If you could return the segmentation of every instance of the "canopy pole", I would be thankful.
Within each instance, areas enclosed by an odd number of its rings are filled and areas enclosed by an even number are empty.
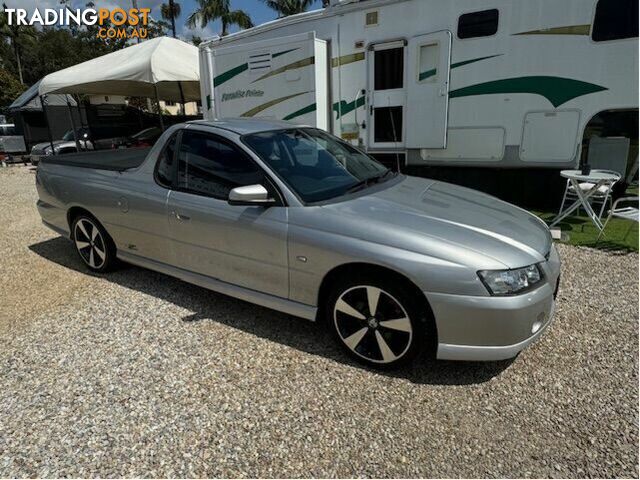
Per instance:
[[[65,95],[65,96],[67,103],[68,111],[74,138],[76,144],[76,148],[77,152],[81,152],[80,144],[79,140],[78,140],[76,127],[75,122],[73,118],[73,113],[71,107],[71,105],[69,99],[69,94]]]
[[[178,85],[181,101],[181,110],[182,116],[186,116],[186,111],[184,95],[182,86],[180,81],[178,81]]]
[[[76,102],[77,111],[79,116],[80,123],[80,127],[83,128],[85,127],[85,122],[84,122],[81,108],[80,104],[81,100],[79,94],[77,94],[72,97]]]
[[[83,109],[84,111],[84,118],[86,121],[86,128],[89,134],[90,138],[94,138],[93,132],[91,126],[89,112],[87,107],[87,103],[89,102],[86,98],[82,98],[81,94],[77,94],[77,105],[82,127],[85,128],[85,123],[83,119]],[[83,104],[81,108],[81,103]]]
[[[162,111],[161,109],[159,96],[157,86],[158,85],[154,84],[155,95],[156,103],[158,111],[161,129],[164,133],[165,128],[164,127],[164,122],[162,116]]]
[[[50,144],[52,151],[52,155],[55,155],[55,150],[53,142],[53,138],[50,126],[49,119],[46,109],[46,105],[45,101],[44,96],[40,95],[40,99],[47,126],[47,130]]]

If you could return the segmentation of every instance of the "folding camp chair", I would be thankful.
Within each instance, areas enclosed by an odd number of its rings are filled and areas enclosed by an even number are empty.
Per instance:
[[[640,224],[639,215],[639,209],[638,207],[639,197],[624,197],[616,200],[611,209],[596,242],[597,243],[603,235],[607,225],[613,216],[614,217],[629,220]],[[636,206],[629,206],[618,208],[618,204],[627,202],[634,202]],[[631,224],[623,239],[624,241],[629,234],[633,225]]]

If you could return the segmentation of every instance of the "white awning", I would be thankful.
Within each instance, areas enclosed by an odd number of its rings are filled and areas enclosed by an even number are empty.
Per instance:
[[[179,40],[168,37],[162,37],[145,41],[120,50],[50,74],[43,78],[39,86],[39,94],[44,95],[53,93],[100,94],[147,97],[156,98],[155,86],[158,91],[158,97],[163,100],[181,101],[180,88],[186,101],[200,100],[198,56],[197,47]]]

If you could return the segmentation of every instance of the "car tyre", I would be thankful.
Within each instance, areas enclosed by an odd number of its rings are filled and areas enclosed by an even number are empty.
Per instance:
[[[98,273],[104,273],[110,271],[115,267],[117,262],[115,245],[113,241],[106,231],[98,221],[91,216],[82,214],[76,217],[72,223],[72,238],[78,254],[85,265],[92,271]]]
[[[329,295],[325,310],[325,320],[337,342],[351,357],[368,366],[381,369],[395,368],[410,362],[425,348],[431,349],[437,344],[433,318],[425,299],[418,298],[413,288],[407,288],[406,282],[399,282],[392,279],[367,278],[362,276],[336,282]]]

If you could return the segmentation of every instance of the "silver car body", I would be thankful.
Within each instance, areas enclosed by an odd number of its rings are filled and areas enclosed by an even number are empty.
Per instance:
[[[55,140],[52,142],[44,142],[36,144],[32,147],[30,154],[30,160],[36,166],[42,158],[52,154],[52,149],[51,145],[53,144],[53,151],[55,155],[63,153],[73,152],[77,151],[77,146],[75,141]],[[82,150],[93,150],[94,148],[92,142],[87,140],[80,140],[80,146]]]
[[[38,168],[39,211],[46,225],[69,237],[68,213],[73,207],[87,210],[101,222],[116,243],[118,257],[128,262],[165,273],[220,292],[310,320],[316,319],[321,284],[332,271],[356,264],[376,265],[400,273],[414,283],[424,294],[435,317],[438,339],[437,358],[459,360],[498,360],[512,357],[538,338],[551,322],[561,263],[546,225],[528,212],[480,192],[440,182],[402,175],[354,194],[317,205],[306,205],[239,139],[243,134],[284,128],[288,123],[264,120],[232,120],[175,125],[166,131],[138,168],[122,172],[43,164]],[[179,128],[208,131],[233,141],[263,167],[284,198],[286,207],[234,206],[225,201],[166,189],[154,182],[154,170],[159,153],[168,138]],[[477,271],[519,268],[538,263],[545,279],[534,289],[514,296],[492,296],[480,280]]]

